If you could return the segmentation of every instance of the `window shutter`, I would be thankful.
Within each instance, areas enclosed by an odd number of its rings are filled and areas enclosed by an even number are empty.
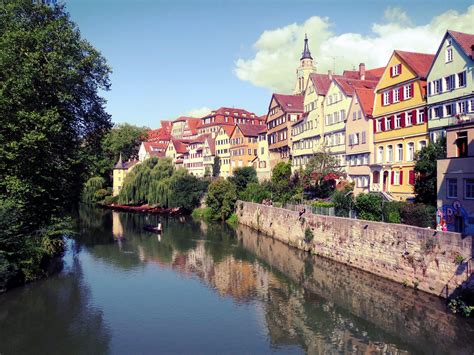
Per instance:
[[[399,75],[403,74],[402,73],[402,65],[400,64],[398,64],[399,68]]]
[[[451,104],[452,106],[452,116],[456,115],[457,113],[457,105],[455,103]],[[473,108],[474,110],[474,107]]]
[[[417,121],[417,110],[413,110],[412,113],[412,125],[415,125]]]
[[[401,118],[401,126],[403,129],[406,125],[405,119],[406,113],[404,112],[400,114]]]
[[[376,133],[377,131],[377,120],[374,119],[373,122],[373,132]]]
[[[414,185],[415,181],[415,174],[414,170],[410,170],[409,173],[409,183],[410,185]]]
[[[394,185],[394,171],[392,171],[391,174],[391,185]]]
[[[391,124],[390,125],[392,130],[395,129],[395,117],[394,115],[390,117]]]
[[[393,77],[393,67],[394,66],[390,67],[390,76]]]
[[[389,93],[389,102],[390,104],[393,103],[394,93],[393,95],[393,91],[392,89]]]
[[[402,185],[403,185],[403,171],[402,169],[399,173],[399,184]]]
[[[384,93],[381,93],[381,105],[384,106],[385,106],[384,101]]]
[[[385,120],[383,117],[381,120],[381,130],[382,132],[385,131]]]
[[[403,86],[398,89],[399,91],[399,97],[400,101],[403,101],[404,99],[404,88]]]
[[[414,83],[411,83],[410,85],[411,89],[410,90],[411,94],[410,98],[414,97]]]
[[[424,110],[424,115],[423,119],[424,117],[424,122],[428,122],[428,108],[426,107],[422,110]]]

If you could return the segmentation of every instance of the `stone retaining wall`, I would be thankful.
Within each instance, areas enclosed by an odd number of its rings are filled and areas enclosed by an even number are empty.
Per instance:
[[[472,268],[473,244],[472,237],[462,238],[460,234],[397,224],[391,224],[336,217],[306,214],[299,218],[299,212],[247,202],[237,201],[237,213],[239,222],[294,247],[364,270],[385,278],[446,298],[460,285],[473,277]],[[304,242],[305,229],[310,229],[313,235],[312,242]],[[455,263],[461,258],[465,259],[461,264]]]

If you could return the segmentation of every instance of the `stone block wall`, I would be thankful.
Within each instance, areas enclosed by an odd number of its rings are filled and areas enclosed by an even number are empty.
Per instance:
[[[472,278],[473,254],[473,244],[472,237],[462,238],[460,234],[398,224],[392,224],[336,217],[307,214],[300,217],[298,212],[247,202],[237,201],[237,213],[239,222],[294,247],[367,271],[379,276],[446,298],[461,284]],[[313,235],[313,241],[304,242],[305,229],[310,229]],[[460,263],[461,257],[464,261]]]

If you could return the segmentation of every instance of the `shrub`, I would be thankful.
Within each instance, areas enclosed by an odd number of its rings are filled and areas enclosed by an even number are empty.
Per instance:
[[[335,190],[333,193],[331,198],[334,205],[336,211],[336,215],[342,217],[348,217],[352,207],[353,203],[353,196],[352,191],[345,189],[341,191]]]
[[[237,199],[237,195],[235,187],[229,180],[219,179],[212,182],[209,186],[207,195],[206,200],[206,205],[211,209],[212,213],[212,218],[217,220],[219,219],[223,221],[229,218],[233,211],[234,211],[235,203]]]
[[[269,188],[268,184],[261,184],[252,182],[247,185],[245,190],[240,193],[240,198],[243,200],[253,202],[261,203],[265,199],[269,199],[271,196],[271,192]]]
[[[237,168],[233,170],[233,176],[229,177],[229,181],[233,183],[236,187],[236,191],[244,191],[249,183],[258,183],[256,171],[253,167],[240,167],[242,168]]]
[[[383,213],[384,219],[382,219],[386,222],[393,223],[399,223],[401,222],[400,213],[400,209],[403,202],[393,201],[387,201],[383,203]]]
[[[228,224],[235,227],[236,226],[238,222],[238,218],[236,214],[234,213],[232,213],[228,219],[226,221]]]
[[[356,197],[355,202],[355,208],[358,214],[358,217],[361,219],[373,221],[380,221],[382,216],[382,197],[376,194],[372,194],[370,193],[366,194],[362,193]]]
[[[81,197],[81,200],[86,203],[95,203],[98,201],[103,199],[103,197],[101,198],[101,194],[97,195],[95,194],[100,190],[104,190],[103,187],[105,183],[105,180],[101,177],[91,177],[84,185],[84,186]],[[105,192],[107,192],[106,189]]]
[[[104,200],[104,203],[108,205],[115,204],[119,203],[118,202],[118,196],[114,196],[108,195],[110,196],[106,196]]]
[[[207,221],[212,219],[212,210],[209,208],[197,208],[193,210],[192,215],[194,218],[198,219],[202,219]]]
[[[327,201],[314,201],[316,202],[312,202],[311,205],[313,207],[319,207],[330,208],[335,206],[333,202]]]
[[[400,215],[401,223],[416,226],[425,228],[429,227],[433,227],[435,219],[435,213],[433,209],[423,204],[411,203],[402,203],[400,210]]]
[[[103,201],[109,194],[109,191],[106,189],[100,189],[96,191],[94,195],[96,203],[97,202]]]
[[[314,235],[310,227],[306,227],[304,235],[304,241],[307,243],[311,243],[313,241],[314,237]]]

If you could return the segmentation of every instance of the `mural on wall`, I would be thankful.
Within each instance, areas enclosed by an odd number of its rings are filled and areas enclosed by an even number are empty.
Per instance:
[[[451,205],[443,205],[442,209],[438,209],[436,219],[437,217],[437,230],[460,232],[465,232],[465,228],[467,227],[468,215],[462,204],[459,200],[455,200]]]

